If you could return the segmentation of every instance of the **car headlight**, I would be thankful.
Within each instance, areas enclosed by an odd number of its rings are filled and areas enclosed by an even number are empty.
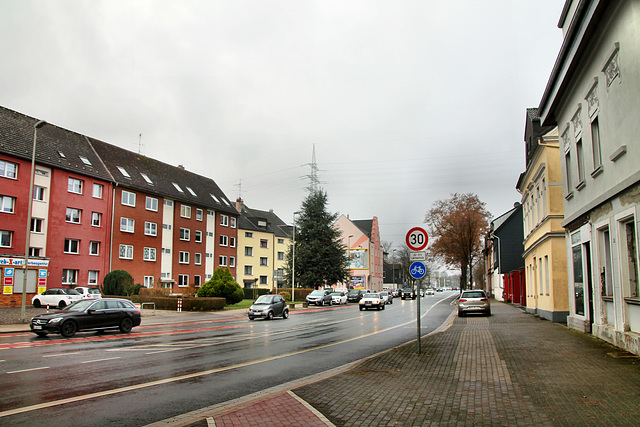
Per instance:
[[[56,317],[58,318],[54,318],[48,321],[50,322],[47,322],[51,324],[55,323],[58,323],[64,318],[60,317]]]

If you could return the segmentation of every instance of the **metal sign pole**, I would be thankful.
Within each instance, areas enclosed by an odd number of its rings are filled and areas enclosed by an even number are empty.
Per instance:
[[[417,307],[417,338],[418,350],[418,354],[421,354],[421,298],[420,294],[421,284],[422,280],[417,280],[417,298],[418,302]]]

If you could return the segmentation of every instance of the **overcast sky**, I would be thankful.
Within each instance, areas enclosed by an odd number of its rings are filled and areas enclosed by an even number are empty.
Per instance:
[[[526,107],[537,107],[563,39],[557,24],[565,0],[314,0],[85,0],[0,0],[0,48],[4,64],[0,68],[0,99],[3,106],[60,126],[192,171],[214,179],[232,201],[241,196],[249,207],[273,211],[289,224],[305,196],[314,145],[320,181],[329,198],[329,210],[356,219],[379,218],[382,240],[401,245],[409,228],[420,224],[434,201],[449,198],[452,193],[476,193],[495,218],[508,210],[521,198],[514,186],[524,167],[524,128]]]

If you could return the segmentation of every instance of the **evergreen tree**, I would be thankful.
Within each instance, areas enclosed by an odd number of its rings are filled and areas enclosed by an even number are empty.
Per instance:
[[[211,279],[201,286],[197,294],[200,297],[216,297],[225,298],[227,304],[235,304],[243,300],[244,296],[244,292],[240,285],[235,281],[228,268],[217,267]]]
[[[329,213],[326,208],[327,202],[327,195],[322,190],[311,192],[303,202],[300,214],[296,222],[295,233],[295,287],[316,288],[326,286],[345,281],[347,276],[346,265],[346,254],[340,240],[340,233],[332,226],[338,215]],[[285,273],[286,280],[291,284],[293,259],[292,246],[287,253]]]

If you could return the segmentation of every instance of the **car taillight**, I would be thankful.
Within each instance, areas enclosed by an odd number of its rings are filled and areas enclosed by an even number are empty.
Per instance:
[[[484,298],[483,298],[479,301],[488,301],[488,299]]]
[[[464,299],[460,299],[460,302],[465,302],[468,300]]]

